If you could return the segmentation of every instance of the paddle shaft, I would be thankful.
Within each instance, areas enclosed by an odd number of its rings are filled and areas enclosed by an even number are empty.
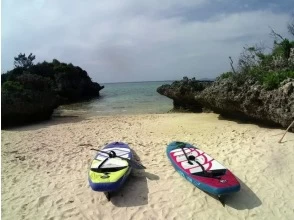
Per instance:
[[[189,159],[185,151],[183,146],[180,146],[180,147],[182,150],[189,164],[192,165],[193,164]]]
[[[196,160],[196,157],[194,160],[201,168],[204,174],[205,172],[206,174],[206,171],[201,163]]]
[[[180,147],[182,150],[189,164],[192,165],[193,164],[187,155],[185,151],[183,146],[180,146]],[[201,168],[204,174],[205,172],[206,174],[206,172],[202,164],[197,161],[196,158],[194,160]]]
[[[90,150],[98,151],[102,153],[104,153],[110,156],[111,158],[111,156],[120,158],[121,159],[128,161],[132,167],[134,167],[136,169],[146,169],[146,167],[139,163],[130,159],[118,156],[115,153],[115,155],[108,152],[96,149],[91,148]]]
[[[294,126],[294,121],[293,121],[286,130],[284,134],[280,140],[277,142],[280,143],[282,142],[282,140],[290,128],[290,126],[291,128],[293,124]]]

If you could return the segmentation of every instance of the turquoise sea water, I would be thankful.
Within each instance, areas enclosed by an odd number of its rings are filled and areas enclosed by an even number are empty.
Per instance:
[[[106,115],[129,114],[161,113],[165,113],[173,108],[172,100],[168,98],[157,93],[156,90],[158,87],[164,84],[171,84],[171,81],[164,82],[143,82],[121,83],[112,83],[100,84],[106,87],[100,91],[100,97],[96,99],[87,102],[77,103],[69,105],[60,106],[56,111],[57,113],[65,115]]]

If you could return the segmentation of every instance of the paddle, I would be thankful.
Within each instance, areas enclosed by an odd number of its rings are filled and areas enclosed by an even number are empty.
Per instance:
[[[206,174],[207,173],[202,164],[197,161],[195,156],[193,155],[191,155],[187,158],[189,158],[189,160],[195,161],[201,168],[204,174]]]
[[[181,148],[187,160],[190,165],[194,165],[193,164],[188,157],[184,149],[185,145],[184,143],[180,143],[178,146]]]
[[[190,165],[192,165],[194,164],[190,161],[195,161],[201,168],[204,174],[206,174],[206,170],[204,168],[202,164],[197,161],[195,156],[193,155],[189,155],[189,158],[187,155],[184,149],[185,145],[184,143],[180,143],[178,146],[181,148],[187,160]]]
[[[94,148],[90,149],[91,150],[97,151],[109,155],[110,158],[114,158],[117,157],[121,159],[126,160],[132,168],[137,169],[146,169],[146,167],[139,163],[133,160],[126,158],[118,156],[117,156],[115,152],[113,151],[108,152],[96,149],[92,149]]]

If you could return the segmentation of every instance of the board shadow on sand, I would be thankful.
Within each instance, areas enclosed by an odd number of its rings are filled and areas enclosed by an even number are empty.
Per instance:
[[[261,201],[253,191],[242,181],[238,178],[239,184],[240,182],[241,187],[240,191],[235,193],[223,196],[223,198],[224,206],[228,206],[238,210],[242,210],[249,209],[247,210],[253,209],[260,206],[262,203]],[[216,199],[219,199],[215,196],[211,195],[207,193],[210,196]]]
[[[230,114],[224,115],[226,114],[220,114],[218,117],[219,120],[223,120],[228,121],[235,122],[239,124],[252,124],[257,126],[261,128],[277,129],[281,129],[282,127],[282,126],[276,123],[268,121],[264,121],[256,119],[253,119],[249,117],[242,115],[237,115],[239,114],[233,115],[235,114]]]
[[[142,169],[141,170],[133,169],[128,179],[119,191],[115,192],[112,193],[111,197],[111,201],[115,206],[120,207],[125,207],[140,206],[148,204],[148,195],[149,191],[148,188],[147,179],[151,180],[159,180],[159,176],[149,173]],[[131,151],[133,155],[133,159],[138,162],[141,163],[140,157],[136,153],[132,148]]]
[[[230,195],[228,195],[225,199],[225,204],[229,206],[238,210],[252,209],[260,206],[262,203],[260,199],[258,197],[242,180],[238,178],[238,180],[240,183],[241,187],[240,191],[234,194]]]
[[[147,172],[143,170],[134,170],[126,182],[121,189],[117,192],[113,192],[111,196],[111,201],[115,206],[120,207],[127,207],[140,206],[148,204],[148,195],[149,191],[148,188],[147,179],[151,180],[159,180],[159,176]]]

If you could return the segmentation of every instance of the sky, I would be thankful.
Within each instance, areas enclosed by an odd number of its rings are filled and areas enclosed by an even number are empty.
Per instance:
[[[237,63],[238,58],[244,46],[262,43],[271,49],[274,39],[269,35],[270,27],[283,36],[288,37],[287,25],[294,10],[293,0],[181,0],[85,0],[2,0],[1,17],[1,73],[13,68],[13,58],[20,53],[33,53],[36,57],[36,62],[51,61],[55,58],[62,62],[71,63],[86,70],[93,81],[100,83],[117,82],[178,80],[186,76],[198,79],[207,78],[215,78],[223,72],[230,70],[229,55]]]

